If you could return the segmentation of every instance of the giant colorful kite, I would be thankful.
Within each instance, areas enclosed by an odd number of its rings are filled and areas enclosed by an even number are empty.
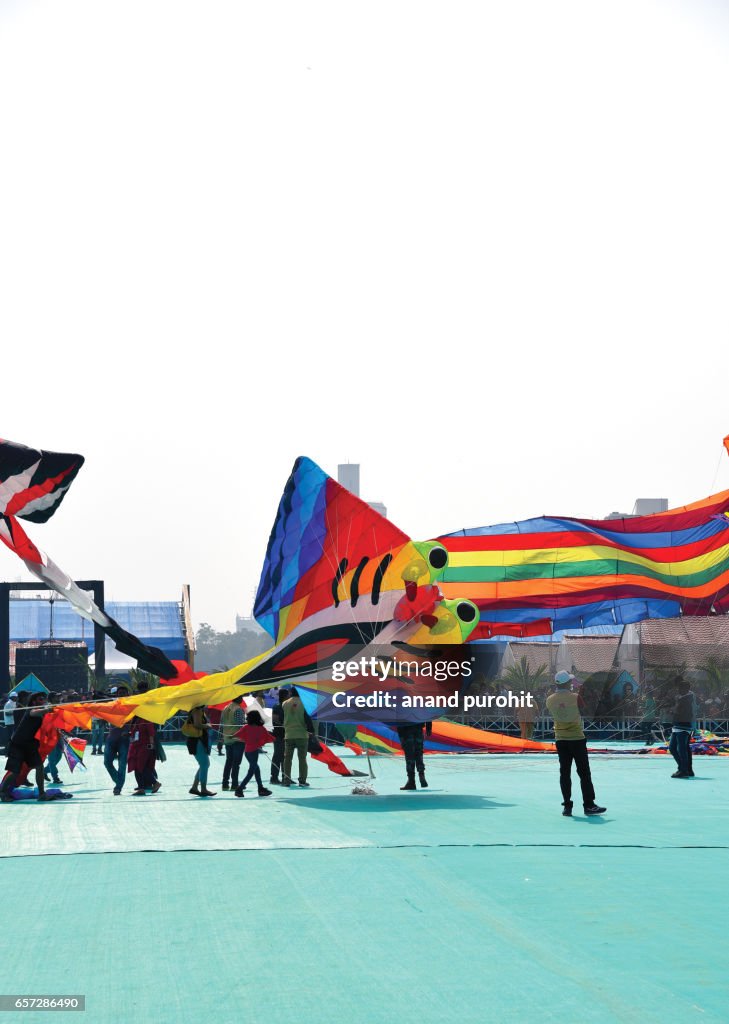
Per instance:
[[[607,624],[620,625],[653,618],[711,614],[729,610],[729,490],[681,508],[645,516],[600,520],[545,517],[496,526],[458,531],[438,538],[450,555],[441,586],[444,594],[464,594],[478,606],[481,619],[473,639],[483,639],[498,635],[528,635]]]

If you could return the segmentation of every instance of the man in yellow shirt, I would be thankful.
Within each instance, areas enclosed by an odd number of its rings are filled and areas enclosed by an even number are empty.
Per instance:
[[[556,691],[547,698],[546,706],[554,721],[555,743],[558,753],[560,769],[560,785],[563,798],[563,816],[571,816],[573,804],[571,797],[571,767],[574,760],[580,781],[585,815],[591,816],[599,815],[605,812],[606,808],[596,805],[582,720],[579,695],[570,689],[574,677],[566,671],[559,671],[555,677]]]

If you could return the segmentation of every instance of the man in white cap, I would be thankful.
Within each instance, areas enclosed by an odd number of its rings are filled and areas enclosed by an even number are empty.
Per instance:
[[[3,719],[5,731],[4,741],[5,753],[7,755],[11,737],[15,727],[15,718],[14,713],[17,709],[18,705],[18,692],[14,690],[9,693],[8,700],[5,702],[3,710]]]
[[[583,799],[584,813],[589,816],[600,815],[607,809],[596,804],[589,763],[585,736],[582,721],[578,694],[572,691],[571,684],[575,677],[566,671],[559,671],[555,677],[556,691],[547,698],[546,706],[554,721],[555,743],[558,753],[560,769],[560,785],[563,798],[563,816],[571,816],[573,804],[571,797],[571,767],[574,760],[580,781]]]

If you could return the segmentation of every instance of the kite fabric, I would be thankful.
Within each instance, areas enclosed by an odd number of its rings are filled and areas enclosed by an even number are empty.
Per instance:
[[[445,600],[436,583],[447,564],[447,552],[439,542],[416,543],[371,507],[337,483],[307,457],[297,458],[280,502],[268,544],[254,607],[256,621],[275,638],[275,646],[246,678],[246,684],[265,680],[270,687],[293,681],[319,690],[325,685],[321,673],[346,649],[348,658],[367,650],[370,645],[462,643],[476,624],[478,613],[471,601],[457,599]]]
[[[326,765],[329,770],[334,773],[344,777],[364,777],[367,773],[348,768],[345,764],[322,740],[312,735],[309,739],[308,748],[308,753],[316,760]]]
[[[85,461],[82,455],[50,452],[33,449],[0,438],[0,515],[14,516],[38,523],[46,522],[55,512]]]
[[[69,738],[66,734],[61,733],[61,737],[63,742],[63,752],[70,771],[73,772],[78,765],[84,770],[86,767],[83,761],[84,752],[87,745],[87,741],[76,737]]]
[[[482,640],[515,627],[551,626],[543,632],[638,622],[645,619],[720,613],[729,609],[729,490],[684,507],[649,515],[606,520],[543,517],[501,525],[460,531],[437,538],[448,551],[449,559],[440,586],[446,596],[457,593],[472,600],[479,608],[480,622],[474,638]]]
[[[554,744],[508,736],[463,725],[441,719],[432,722],[432,734],[424,737],[424,754],[446,753],[552,753],[557,750]],[[385,724],[368,722],[366,726],[358,725],[354,738],[355,745],[373,752],[399,755],[403,753],[396,729]]]
[[[97,624],[110,638],[121,652],[135,658],[140,668],[165,678],[174,678],[175,670],[168,658],[157,648],[147,645],[123,628],[96,605],[86,593],[29,538],[18,520],[23,519],[37,523],[46,522],[56,511],[84,462],[81,455],[37,450],[0,439],[0,540],[22,560],[30,572],[44,584],[64,597],[81,616]]]

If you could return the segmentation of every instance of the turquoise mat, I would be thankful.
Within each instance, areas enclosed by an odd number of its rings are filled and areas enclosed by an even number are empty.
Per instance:
[[[449,1021],[662,1022],[668,1020],[729,1021],[726,962],[729,760],[695,758],[696,781],[670,780],[672,761],[662,758],[592,758],[598,797],[609,806],[605,819],[561,818],[554,757],[436,757],[428,761],[430,790],[401,794],[402,762],[375,761],[377,796],[351,796],[351,784],[314,765],[311,790],[275,790],[275,797],[237,799],[226,793],[206,802],[187,795],[192,762],[179,748],[159,770],[164,789],[154,798],[113,797],[98,757],[85,777],[73,779],[74,800],[45,805],[3,805],[4,993],[85,994],[88,1010],[65,1021],[183,1024],[208,1018],[218,1022],[412,1024]],[[25,1012],[4,1019],[49,1022],[54,1014]],[[214,755],[211,782],[221,773]]]

